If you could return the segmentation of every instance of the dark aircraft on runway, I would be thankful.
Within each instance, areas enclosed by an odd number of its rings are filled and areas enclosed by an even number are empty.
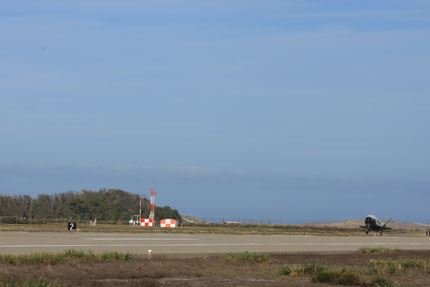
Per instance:
[[[393,219],[391,218],[387,221],[385,223],[374,215],[368,215],[365,219],[365,225],[359,227],[367,229],[366,230],[366,235],[371,231],[379,232],[382,237],[382,235],[384,230],[393,229],[385,226]]]

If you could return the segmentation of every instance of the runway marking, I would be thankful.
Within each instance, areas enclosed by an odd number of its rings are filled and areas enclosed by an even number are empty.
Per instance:
[[[416,246],[425,245],[425,246],[430,245],[430,242],[422,242],[424,243],[414,242],[403,243],[401,242],[380,243],[373,242],[375,243],[211,243],[199,243],[185,244],[181,243],[173,244],[106,244],[102,245],[98,244],[52,244],[46,245],[42,244],[38,244],[30,245],[32,244],[12,245],[0,245],[0,248],[44,248],[67,247],[197,247],[220,246],[365,246],[374,245],[378,246],[385,245]]]
[[[88,240],[105,241],[195,241],[199,239],[194,238],[83,238]]]

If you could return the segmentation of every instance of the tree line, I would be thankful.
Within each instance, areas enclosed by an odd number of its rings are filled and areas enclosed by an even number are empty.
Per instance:
[[[79,192],[69,192],[54,194],[41,194],[34,198],[27,195],[0,195],[0,216],[5,223],[5,218],[13,218],[18,222],[46,221],[73,220],[83,221],[88,220],[107,221],[112,222],[127,221],[134,215],[139,214],[140,198],[139,194],[134,194],[118,189],[101,189],[97,191],[83,190]],[[172,218],[181,222],[182,218],[178,211],[168,206],[159,207],[157,206],[155,210],[155,221],[165,218]],[[142,200],[142,216],[146,218],[149,214],[149,202],[146,198]]]

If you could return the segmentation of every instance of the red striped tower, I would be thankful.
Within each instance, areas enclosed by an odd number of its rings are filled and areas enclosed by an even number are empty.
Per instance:
[[[154,220],[155,216],[155,199],[156,193],[154,189],[152,187],[150,190],[150,203],[149,207],[150,211],[149,218],[153,220]]]

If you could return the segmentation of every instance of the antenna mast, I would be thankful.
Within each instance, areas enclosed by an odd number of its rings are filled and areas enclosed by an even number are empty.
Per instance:
[[[155,216],[155,199],[156,193],[155,189],[151,188],[150,189],[150,211],[149,218],[153,220],[154,220]]]
[[[139,222],[141,217],[142,219],[141,214],[142,216],[142,199],[140,195],[139,196]]]

